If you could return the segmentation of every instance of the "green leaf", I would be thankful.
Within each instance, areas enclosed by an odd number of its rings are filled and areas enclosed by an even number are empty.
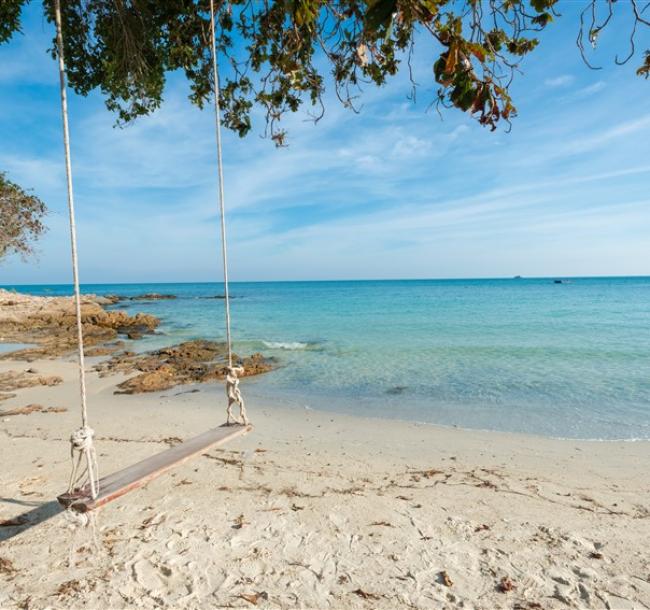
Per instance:
[[[552,13],[545,12],[532,18],[531,21],[536,24],[544,27],[553,20]]]
[[[382,26],[388,26],[390,22],[392,15],[396,10],[397,6],[397,0],[376,0],[369,8],[365,16],[365,23],[367,28],[373,31],[377,30]]]
[[[553,6],[558,0],[530,0],[531,6],[539,13],[545,12],[545,11]]]
[[[20,31],[20,16],[22,7],[26,4],[27,0],[0,0],[0,44],[8,41],[14,33]]]

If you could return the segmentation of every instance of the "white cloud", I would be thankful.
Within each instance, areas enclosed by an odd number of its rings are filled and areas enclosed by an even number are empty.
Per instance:
[[[431,142],[427,140],[411,135],[407,135],[397,140],[393,146],[391,156],[398,159],[405,159],[416,156],[422,156],[427,154],[431,149]]]
[[[544,82],[546,86],[554,88],[570,86],[574,82],[575,78],[571,75],[566,74],[555,77],[547,79]]]
[[[581,89],[577,93],[577,95],[582,96],[589,96],[601,91],[606,87],[606,83],[603,81],[598,81],[590,85]]]
[[[327,114],[315,127],[302,114],[284,117],[291,147],[277,150],[256,131],[244,140],[225,131],[226,194],[234,279],[439,276],[551,273],[564,261],[580,259],[583,267],[561,269],[566,273],[609,273],[617,261],[621,272],[639,272],[644,234],[650,234],[650,211],[645,194],[650,168],[639,161],[650,156],[650,117],[628,104],[645,85],[634,80],[625,87],[606,87],[600,81],[576,92],[565,88],[575,82],[569,74],[547,79],[543,105],[514,90],[519,112],[510,134],[481,129],[468,115],[449,110],[441,121],[435,112],[426,113],[431,75],[427,55],[416,67],[423,85],[418,106],[404,100],[409,81],[403,74],[380,89],[367,88],[360,116],[341,108],[335,99],[326,98]],[[185,98],[187,88],[172,79],[162,110],[124,130],[113,128],[114,118],[105,111],[98,95],[85,100],[71,96],[73,160],[76,180],[83,279],[87,281],[194,280],[215,278],[218,268],[215,148],[212,113],[191,108]],[[0,166],[62,211],[66,205],[56,86],[39,87],[18,111],[11,102],[15,90],[23,87],[22,72],[0,83],[0,100],[13,114],[0,115]],[[13,262],[2,270],[0,281],[69,281],[66,218],[60,213],[52,222],[39,268]],[[589,89],[604,93],[575,101]],[[0,48],[0,65],[4,65],[6,48]],[[622,258],[611,262],[612,251]]]

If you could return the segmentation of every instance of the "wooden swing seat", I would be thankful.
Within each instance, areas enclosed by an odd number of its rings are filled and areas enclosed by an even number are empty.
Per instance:
[[[252,425],[244,425],[238,424],[224,425],[201,434],[169,449],[145,459],[135,464],[100,479],[99,484],[99,493],[96,499],[91,498],[89,486],[58,496],[59,503],[66,508],[71,508],[79,512],[88,512],[100,507],[132,490],[138,489],[154,479],[195,456],[211,448],[225,443],[252,430]]]

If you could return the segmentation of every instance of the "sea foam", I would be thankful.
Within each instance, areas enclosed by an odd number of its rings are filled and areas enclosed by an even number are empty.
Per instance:
[[[265,347],[272,349],[297,350],[303,350],[309,347],[309,343],[299,342],[280,342],[266,341],[262,341]]]

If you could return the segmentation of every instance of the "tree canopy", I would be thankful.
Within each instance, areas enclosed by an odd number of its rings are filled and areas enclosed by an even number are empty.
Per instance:
[[[0,260],[11,254],[19,254],[24,258],[33,253],[33,242],[47,230],[41,220],[47,212],[45,205],[38,197],[25,191],[21,187],[7,179],[4,173],[0,172]]]
[[[522,58],[533,51],[539,42],[538,35],[558,17],[557,0],[217,0],[217,45],[220,58],[227,60],[221,95],[225,125],[243,136],[251,130],[251,112],[256,104],[265,111],[267,132],[279,146],[284,143],[285,133],[278,123],[283,115],[308,103],[315,121],[324,113],[323,96],[328,71],[341,103],[353,109],[364,83],[380,85],[396,74],[401,63],[410,64],[418,31],[437,42],[431,59],[432,77],[439,89],[434,103],[470,113],[491,130],[517,114],[509,89]],[[210,97],[211,87],[209,21],[209,0],[61,0],[66,58],[70,85],[82,96],[97,88],[105,95],[107,107],[116,112],[122,123],[153,111],[161,104],[167,72],[182,69],[190,83],[192,102],[201,107]],[[633,57],[638,27],[650,25],[650,11],[637,0],[579,0],[584,2],[577,43],[584,56],[585,46],[595,45],[602,30],[609,25],[615,11],[628,13],[630,56],[616,59],[621,64]],[[0,7],[0,44],[20,30],[21,10],[28,0],[2,0]],[[650,77],[650,50],[644,51],[638,75]],[[53,21],[53,0],[42,0],[48,20]]]

